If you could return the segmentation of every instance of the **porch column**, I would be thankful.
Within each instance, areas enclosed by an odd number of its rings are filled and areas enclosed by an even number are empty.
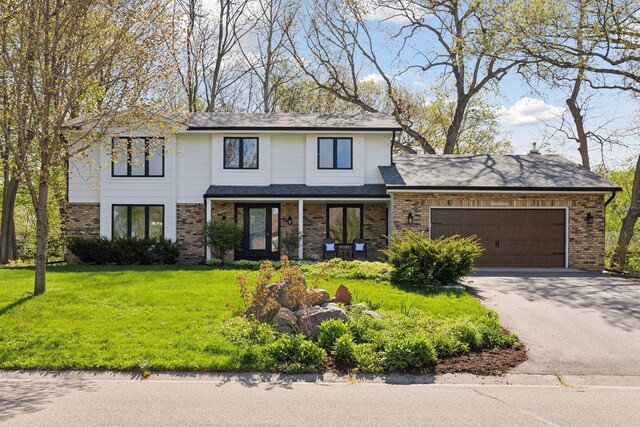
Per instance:
[[[298,202],[298,230],[300,237],[299,247],[298,252],[298,256],[301,261],[304,253],[303,248],[304,241],[303,234],[303,218],[304,202],[301,198]]]
[[[211,204],[211,199],[207,198],[205,198],[205,225],[209,223],[210,222],[212,218],[211,208],[212,202]],[[206,239],[204,239],[206,246],[205,250],[206,252],[206,261],[210,260],[211,258],[211,252],[210,247],[206,243]]]

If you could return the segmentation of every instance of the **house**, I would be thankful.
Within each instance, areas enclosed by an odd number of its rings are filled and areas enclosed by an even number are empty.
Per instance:
[[[423,231],[432,237],[457,234],[479,236],[485,249],[478,265],[514,267],[569,267],[600,271],[604,264],[604,224],[605,206],[621,188],[557,155],[414,155],[394,153],[394,143],[402,130],[390,116],[379,114],[259,114],[197,113],[190,116],[172,139],[155,141],[151,135],[109,134],[110,142],[87,153],[88,159],[69,160],[68,236],[161,236],[179,242],[182,262],[197,263],[210,256],[203,240],[204,221],[219,220],[234,221],[244,227],[244,246],[233,255],[238,259],[274,259],[286,253],[280,241],[283,235],[300,232],[303,237],[298,253],[289,255],[313,259],[323,257],[323,242],[329,235],[337,241],[349,243],[358,238],[366,239],[369,258],[377,258],[387,243],[386,236],[395,229]],[[146,157],[127,151],[135,144],[150,154]]]

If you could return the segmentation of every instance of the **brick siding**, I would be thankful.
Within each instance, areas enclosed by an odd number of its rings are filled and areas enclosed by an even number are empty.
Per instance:
[[[422,231],[429,233],[429,207],[489,207],[502,208],[525,207],[547,207],[568,208],[569,214],[569,267],[592,271],[600,271],[604,268],[605,230],[604,196],[595,194],[444,194],[410,193],[393,193],[393,226],[395,230],[406,229],[417,232]],[[593,223],[589,225],[585,219],[589,211],[594,218]],[[407,217],[410,211],[413,216],[413,225],[408,224]]]
[[[201,262],[204,257],[204,204],[177,204],[177,242],[180,248],[180,256],[178,261],[181,263],[189,263],[193,264]]]
[[[67,217],[66,225],[67,237],[100,237],[100,203],[68,203],[66,209]]]

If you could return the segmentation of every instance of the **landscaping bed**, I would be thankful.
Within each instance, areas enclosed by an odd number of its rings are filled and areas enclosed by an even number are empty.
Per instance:
[[[248,273],[247,280],[252,283],[258,279],[258,272],[234,269],[176,265],[172,266],[64,266],[49,268],[48,289],[44,295],[31,298],[29,292],[32,286],[33,270],[29,268],[0,268],[0,369],[69,369],[249,371],[266,369],[281,372],[317,372],[335,366],[333,343],[322,348],[313,339],[288,337],[267,325],[265,334],[271,337],[248,352],[241,318],[237,313],[243,302],[235,279],[239,274]],[[365,340],[353,343],[362,351],[394,352],[399,355],[408,354],[402,346],[431,355],[431,347],[438,353],[438,361],[420,367],[421,372],[504,372],[524,351],[511,349],[518,342],[514,336],[494,330],[499,324],[496,316],[466,292],[457,290],[407,290],[399,288],[372,273],[370,279],[353,279],[355,273],[332,272],[321,279],[318,285],[333,295],[342,283],[353,294],[353,303],[374,309],[384,317],[384,327]],[[441,358],[442,342],[434,344],[430,334],[444,331],[449,335],[470,330],[474,345],[468,348],[457,348],[456,352],[467,355]],[[289,351],[310,357],[312,368],[260,359],[264,357],[274,358]],[[412,372],[412,368],[387,364],[383,359],[383,365],[376,365],[372,372]],[[492,347],[491,355],[505,355],[503,364],[494,356],[488,365],[489,356],[476,356],[478,350],[488,345]],[[506,339],[497,347],[485,340],[495,336]],[[385,349],[384,342],[388,338],[398,342],[398,348]],[[453,348],[467,339],[455,339],[451,344]],[[251,335],[256,326],[249,326],[250,339],[263,339]],[[305,273],[309,281],[313,280],[314,271]]]

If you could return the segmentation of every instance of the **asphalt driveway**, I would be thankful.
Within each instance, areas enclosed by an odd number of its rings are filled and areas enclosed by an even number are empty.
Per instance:
[[[640,375],[640,281],[570,270],[509,270],[494,269],[477,271],[474,276],[468,278],[470,290],[478,296],[485,306],[496,310],[505,326],[516,333],[527,348],[529,360],[516,368],[513,373],[576,375]]]

